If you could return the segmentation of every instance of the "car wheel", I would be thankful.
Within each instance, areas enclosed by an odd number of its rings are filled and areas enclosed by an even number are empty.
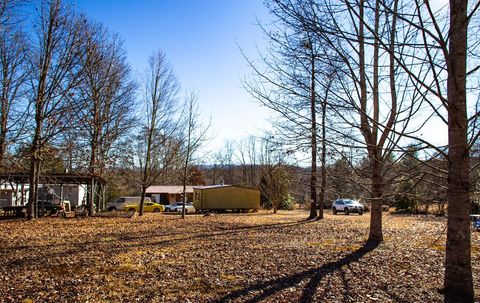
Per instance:
[[[160,209],[158,208],[156,208],[152,211],[155,212],[160,212]]]
[[[129,208],[128,211],[132,212],[136,211],[135,208]]]
[[[333,208],[332,211],[334,215],[338,213],[337,212],[336,208]]]
[[[109,211],[114,211],[117,209],[114,207],[110,207],[106,210]]]
[[[350,213],[348,208],[345,208],[344,211],[345,215],[349,215],[349,213]]]
[[[357,213],[360,215],[363,215],[363,210],[361,210]]]

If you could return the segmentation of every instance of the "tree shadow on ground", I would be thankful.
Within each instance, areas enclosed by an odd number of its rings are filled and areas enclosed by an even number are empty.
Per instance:
[[[319,298],[314,298],[317,292],[318,284],[328,275],[333,273],[338,270],[341,271],[341,274],[345,291],[345,296],[348,295],[349,287],[348,282],[342,270],[342,266],[348,266],[350,263],[358,261],[364,256],[378,247],[379,243],[373,242],[366,242],[362,247],[339,260],[334,262],[330,262],[323,265],[321,267],[305,270],[295,274],[256,284],[234,291],[218,299],[211,301],[217,303],[240,300],[245,296],[244,302],[252,303],[261,301],[270,297],[283,290],[297,286],[304,280],[309,280],[297,302],[307,303],[316,301]],[[251,294],[258,292],[253,298],[250,298]]]
[[[23,250],[42,249],[35,254],[21,260],[15,258],[4,263],[7,266],[17,266],[31,264],[41,264],[47,256],[49,258],[61,258],[67,255],[76,255],[83,252],[107,250],[105,252],[112,255],[119,251],[140,247],[165,247],[193,240],[202,239],[208,239],[214,237],[232,235],[239,235],[244,232],[289,228],[312,222],[307,220],[300,220],[291,222],[281,223],[228,227],[218,226],[215,230],[194,232],[185,230],[178,232],[157,232],[145,234],[123,234],[119,233],[103,234],[98,234],[92,239],[84,241],[58,244],[58,243],[39,245],[21,245],[5,247],[0,247],[0,258],[5,254],[9,253],[13,250],[18,251]],[[110,237],[117,240],[107,247],[102,247],[98,244],[112,243]],[[151,241],[147,243],[138,242],[146,239]],[[57,249],[63,245],[67,247],[64,249]],[[55,248],[53,252],[49,249]]]

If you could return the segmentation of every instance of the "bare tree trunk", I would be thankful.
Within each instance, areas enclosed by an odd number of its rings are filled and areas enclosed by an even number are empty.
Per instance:
[[[89,202],[88,213],[90,217],[93,213],[93,207],[95,195],[94,196],[95,188],[95,184],[93,180],[96,171],[95,166],[96,168],[96,160],[97,156],[96,154],[98,143],[97,144],[98,133],[96,137],[95,134],[91,144],[90,173],[92,180],[90,185],[91,189],[90,187],[91,194],[89,198]]]
[[[88,199],[88,215],[91,216],[92,216],[94,212],[93,207],[94,207],[95,189],[95,182],[93,178],[93,176],[90,183],[90,195]]]
[[[320,194],[319,205],[319,210],[318,219],[323,219],[324,217],[325,196],[326,188],[326,115],[329,93],[334,80],[335,74],[334,70],[328,77],[328,81],[325,90],[325,95],[322,101],[322,107],[321,124],[322,130],[321,137],[322,141],[321,164],[322,165],[321,172],[322,173],[321,180]]]
[[[217,177],[216,175],[217,171],[216,164],[214,164],[213,172],[212,181],[213,184],[216,184]]]
[[[41,132],[42,126],[40,121],[36,118],[37,122],[35,123],[37,124],[31,148],[30,149],[30,164],[29,187],[29,206],[28,210],[27,217],[30,220],[34,219],[38,217],[37,208],[38,187],[41,161],[40,156],[40,142]],[[39,112],[37,109],[37,118]]]
[[[150,165],[152,149],[152,143],[153,133],[155,130],[153,126],[150,127],[153,127],[149,129],[148,132],[147,146],[145,164],[143,175],[142,186],[142,191],[140,203],[139,208],[139,216],[143,216],[144,201],[145,199],[146,190],[149,184],[150,174]],[[155,110],[153,110],[152,113],[152,126],[156,117],[155,116]]]
[[[194,99],[189,99],[190,103],[187,105],[189,109],[188,110],[187,134],[187,143],[185,156],[183,169],[182,180],[182,184],[183,188],[182,193],[183,193],[182,202],[182,211],[181,218],[184,219],[185,217],[186,195],[187,195],[186,191],[188,167],[190,160],[191,153],[191,149],[192,131],[194,127],[193,118],[193,108],[194,104],[193,103]]]
[[[187,194],[186,192],[187,178],[188,167],[190,151],[188,147],[187,156],[184,165],[183,170],[183,174],[182,183],[183,189],[182,191],[183,195],[182,200],[183,204],[182,205],[182,211],[181,218],[184,219],[185,217],[185,210]],[[190,143],[190,138],[189,141]]]
[[[99,132],[98,130],[99,126],[98,123],[99,119],[99,115],[96,103],[94,106],[93,120],[94,122],[93,129],[93,133],[90,144],[91,151],[89,167],[90,169],[90,174],[93,176],[96,172],[97,160],[98,154],[97,156]]]
[[[139,212],[139,216],[142,216],[143,214],[144,203],[146,192],[147,187],[144,185],[142,185],[141,197],[140,201]]]
[[[370,156],[370,168],[372,176],[372,191],[371,195],[372,199],[371,208],[371,215],[369,236],[368,241],[371,242],[379,242],[383,241],[382,224],[382,206],[383,186],[382,163],[378,160],[377,160],[379,152],[375,151],[373,152],[378,154]]]
[[[35,132],[30,149],[30,164],[29,187],[29,207],[27,211],[27,218],[30,220],[37,218],[38,215],[37,210],[38,185],[39,181],[40,168],[41,162],[40,153],[40,149],[42,129],[41,111],[39,107],[37,106],[35,114],[35,119],[36,123]],[[36,104],[41,104],[39,100]]]
[[[2,110],[2,111],[1,116],[0,135],[1,133],[0,140],[0,169],[2,168],[3,160],[5,155],[6,149],[7,143],[6,145],[7,121],[8,119],[7,112]],[[2,99],[2,103],[3,103],[7,103]],[[2,104],[2,109],[4,108],[4,105]]]
[[[326,128],[325,130],[326,122],[326,109],[327,103],[326,101],[330,87],[331,81],[327,88],[325,99],[322,103],[322,114],[321,118],[322,132],[322,140],[321,163],[321,181],[319,201],[319,207],[318,219],[323,219],[324,217],[325,196],[326,184]]]
[[[149,184],[150,170],[150,156],[152,147],[151,146],[153,130],[149,130],[147,146],[146,157],[145,165],[143,174],[142,187],[142,191],[140,203],[139,208],[139,216],[143,215],[144,202],[145,198],[146,190]]]
[[[383,178],[382,171],[383,167],[382,146],[377,142],[379,129],[378,126],[380,107],[379,100],[379,43],[378,39],[379,25],[379,2],[376,0],[375,23],[374,28],[375,36],[374,40],[373,59],[373,117],[368,116],[367,78],[365,58],[366,54],[365,52],[364,13],[364,9],[365,1],[361,0],[359,4],[359,58],[360,88],[361,92],[360,101],[360,118],[361,124],[360,128],[367,147],[370,164],[371,182],[372,180],[371,191],[372,204],[370,224],[369,242],[379,242],[383,241],[382,226],[382,214]],[[384,132],[382,139],[387,136]],[[374,122],[370,125],[372,119]]]
[[[447,58],[448,78],[447,84],[448,96],[448,139],[449,143],[448,160],[449,169],[448,174],[448,221],[444,285],[446,302],[473,302],[474,294],[471,261],[471,241],[469,216],[470,212],[470,187],[469,164],[469,153],[467,137],[468,126],[466,104],[466,67],[467,45],[467,1],[461,0],[450,0],[450,8],[449,53]]]
[[[309,219],[313,219],[317,217],[317,192],[316,188],[317,184],[317,137],[316,120],[315,79],[315,60],[312,48],[311,65],[311,86],[310,90],[311,98],[310,102],[311,122],[311,166],[310,189],[310,193],[311,203]]]
[[[38,217],[37,209],[38,185],[39,181],[40,165],[40,161],[36,158],[34,154],[32,154],[31,159],[30,167],[29,186],[29,206],[27,210],[27,219],[32,220]]]

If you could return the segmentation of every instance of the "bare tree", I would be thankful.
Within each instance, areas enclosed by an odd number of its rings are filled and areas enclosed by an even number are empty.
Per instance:
[[[246,150],[247,146],[247,141],[243,139],[236,143],[236,156],[241,168],[242,176],[242,180],[241,184],[246,185],[248,184],[248,175],[247,152]]]
[[[9,146],[9,142],[15,141],[20,135],[24,133],[26,105],[22,104],[25,94],[25,88],[28,72],[25,64],[27,60],[27,42],[21,28],[22,24],[15,13],[21,6],[23,1],[4,0],[0,2],[0,65],[1,69],[0,78],[0,146],[0,168],[4,166],[4,159]]]
[[[448,199],[449,205],[444,287],[446,292],[446,300],[450,302],[458,301],[458,299],[472,301],[474,296],[471,262],[470,225],[469,219],[470,211],[470,176],[469,171],[470,167],[469,150],[471,146],[467,140],[469,120],[467,114],[467,92],[466,88],[467,78],[467,37],[469,16],[467,8],[467,1],[451,0],[450,5],[450,14],[449,43],[448,54],[445,59],[448,73],[447,87],[448,95],[448,141],[449,145],[448,158],[449,167],[448,174]],[[478,1],[475,10],[479,7]]]
[[[326,196],[327,170],[327,135],[326,131],[327,127],[327,108],[330,92],[333,82],[335,79],[335,71],[333,71],[323,79],[327,80],[324,86],[324,94],[321,101],[321,115],[320,120],[321,132],[320,136],[321,142],[321,154],[320,158],[321,162],[321,178],[320,191],[318,205],[318,219],[323,219],[324,215],[324,211]]]
[[[207,169],[206,173],[208,177],[208,183],[213,184],[218,184],[219,181],[223,178],[222,175],[222,168],[220,162],[221,155],[217,152],[216,153],[212,153],[208,158],[207,163],[209,163],[209,165],[207,165]]]
[[[198,102],[198,92],[191,90],[193,91],[188,92],[185,98],[185,106],[183,116],[184,121],[183,123],[184,133],[182,137],[183,140],[182,151],[181,155],[183,160],[182,171],[183,200],[182,213],[182,220],[185,216],[185,208],[187,196],[186,190],[187,182],[189,178],[188,173],[188,169],[194,159],[194,156],[204,142],[208,140],[208,132],[210,124],[205,126],[201,124],[199,107]]]
[[[229,140],[224,141],[224,146],[216,155],[217,161],[222,169],[222,173],[223,171],[221,182],[228,184],[232,184],[234,181],[234,159],[235,149],[234,144]]]
[[[242,183],[246,186],[253,187],[257,187],[259,183],[258,173],[260,169],[260,166],[258,162],[258,155],[260,151],[258,150],[259,144],[258,140],[262,140],[254,136],[248,136],[250,137],[242,138],[236,145],[236,156],[237,160],[240,164],[241,168]]]
[[[304,45],[310,52],[309,57],[311,67],[309,72],[311,77],[310,82],[310,129],[311,158],[310,187],[310,197],[311,201],[310,214],[309,219],[317,218],[318,201],[317,190],[317,149],[318,151],[317,142],[317,113],[316,90],[315,86],[316,82],[316,71],[315,66],[316,60],[316,56],[313,44],[310,36]],[[323,218],[323,209],[321,209],[322,215]],[[309,34],[307,31],[307,35]]]
[[[31,68],[32,72],[31,79],[31,88],[32,92],[31,103],[34,113],[34,121],[32,142],[30,148],[30,187],[29,199],[30,207],[28,213],[30,218],[36,217],[37,188],[43,159],[43,149],[54,140],[57,135],[63,131],[78,114],[79,104],[75,102],[75,90],[81,81],[83,54],[84,21],[59,0],[51,1],[42,1],[39,10],[39,15],[36,24],[36,42],[31,49]]]
[[[478,93],[476,81],[468,80],[478,76],[480,62],[478,52],[480,41],[478,33],[478,10],[480,2],[469,5],[467,1],[451,0],[450,5],[435,9],[432,2],[415,0],[404,2],[404,10],[397,10],[398,1],[394,1],[393,10],[390,1],[377,1],[377,7],[384,10],[406,28],[412,29],[409,35],[415,39],[409,43],[402,43],[401,47],[408,50],[409,56],[406,61],[405,53],[399,51],[378,37],[376,37],[379,46],[388,52],[391,59],[409,75],[415,90],[421,92],[424,102],[431,110],[431,116],[447,125],[448,131],[448,149],[435,146],[417,134],[412,134],[410,138],[434,150],[448,160],[448,221],[444,289],[446,302],[473,301],[474,295],[471,262],[471,244],[469,223],[470,205],[470,151],[479,137],[480,133],[474,131],[479,114],[477,105],[469,106],[472,93]],[[368,31],[374,34],[375,30],[365,24]]]
[[[270,9],[283,25],[290,28],[272,36],[275,42],[280,41],[279,45],[283,51],[273,64],[269,64],[266,72],[257,73],[266,85],[281,88],[272,93],[256,84],[252,86],[254,92],[294,125],[305,125],[304,121],[313,120],[311,115],[299,115],[299,107],[291,100],[302,100],[302,90],[311,92],[315,89],[305,90],[304,78],[292,68],[292,62],[299,62],[298,66],[302,66],[302,61],[294,58],[301,58],[302,51],[294,43],[307,35],[309,44],[318,47],[317,56],[312,57],[326,66],[324,79],[322,89],[329,100],[321,102],[332,112],[328,116],[336,122],[324,125],[334,136],[337,149],[362,149],[368,158],[370,186],[370,193],[372,204],[369,241],[382,241],[382,206],[385,195],[391,181],[392,155],[401,148],[399,143],[404,138],[408,138],[422,127],[412,123],[412,116],[418,112],[422,106],[424,90],[410,90],[416,79],[401,69],[402,62],[395,59],[394,53],[404,57],[405,62],[415,53],[405,53],[405,45],[411,41],[411,27],[398,28],[398,19],[399,1],[395,0],[387,1],[389,9],[384,9],[379,1],[369,2],[361,0],[351,1],[321,1],[273,0],[268,2]],[[266,75],[280,72],[285,80]],[[299,138],[301,133],[297,131],[292,134],[294,138]],[[423,72],[419,80],[426,80]],[[332,72],[335,76],[335,81],[331,82]],[[291,102],[278,102],[283,98]],[[276,63],[283,60],[287,63]],[[323,78],[317,74],[317,79]]]
[[[273,123],[277,133],[283,137],[283,143],[296,149],[308,150],[310,155],[310,180],[308,185],[310,192],[310,219],[323,218],[323,206],[319,207],[318,184],[318,159],[319,143],[326,149],[326,123],[319,124],[317,117],[318,116],[319,106],[326,109],[326,102],[318,102],[329,96],[323,92],[331,86],[326,87],[327,70],[330,63],[325,64],[324,54],[325,50],[300,18],[295,18],[276,1],[268,1],[269,8],[278,20],[272,30],[268,28],[262,28],[266,36],[271,42],[271,48],[267,50],[267,55],[263,56],[259,65],[246,58],[253,71],[253,80],[243,82],[246,89],[262,104],[276,112],[280,116]],[[326,117],[322,110],[322,118]],[[317,217],[317,210],[321,211]]]
[[[106,28],[100,24],[88,23],[84,39],[85,54],[82,81],[80,86],[79,95],[84,104],[81,109],[79,128],[88,145],[84,148],[89,151],[88,172],[92,175],[105,177],[105,170],[109,160],[112,156],[112,150],[121,137],[126,135],[132,126],[134,121],[133,117],[136,87],[131,75],[130,67],[126,61],[126,55],[120,40],[116,35],[110,34]],[[93,210],[94,203],[92,194],[88,202],[90,215]],[[97,185],[93,184],[91,189],[92,193],[96,191]]]
[[[163,52],[159,51],[150,56],[148,69],[146,73],[145,86],[145,108],[147,115],[145,125],[141,135],[141,143],[144,148],[143,158],[143,167],[142,188],[139,215],[143,215],[143,208],[146,189],[157,181],[158,177],[167,169],[174,158],[178,156],[178,147],[176,140],[172,140],[178,128],[178,122],[174,120],[177,109],[177,98],[180,87],[178,81]]]
[[[248,140],[248,151],[247,151],[249,162],[249,176],[250,181],[249,185],[252,187],[256,186],[258,184],[257,175],[257,141],[255,137],[251,136],[250,136]]]
[[[368,157],[372,208],[369,241],[382,241],[382,206],[388,182],[386,177],[391,169],[391,156],[399,146],[400,140],[405,136],[418,130],[411,122],[412,116],[421,106],[422,95],[418,92],[411,92],[409,87],[412,82],[407,73],[401,73],[398,63],[392,54],[393,50],[403,55],[403,48],[398,46],[410,38],[404,31],[397,31],[397,19],[395,13],[398,9],[398,1],[390,1],[392,12],[381,10],[379,2],[369,3],[361,0],[332,3],[309,4],[306,9],[300,8],[293,8],[298,16],[307,16],[303,22],[314,32],[318,34],[317,38],[332,51],[333,55],[329,57],[336,69],[339,81],[335,84],[334,95],[336,102],[333,108],[336,112],[337,124],[348,131],[341,134],[348,139],[356,138],[356,144],[364,149]],[[381,45],[386,47],[389,51],[380,52]],[[358,131],[352,137],[351,129]],[[339,20],[346,20],[341,24]]]
[[[271,204],[274,214],[279,209],[283,201],[288,198],[290,183],[290,176],[286,168],[285,156],[282,148],[278,146],[277,142],[274,143],[272,135],[267,135],[267,137],[262,140],[260,154],[261,174],[259,186],[264,196]]]
[[[95,175],[103,175],[109,156],[109,152],[116,141],[132,127],[134,120],[132,113],[135,99],[134,95],[136,86],[131,76],[131,71],[126,59],[125,51],[119,38],[114,34],[110,34],[103,25],[90,23],[87,30],[84,47],[86,53],[83,79],[79,94],[86,104],[82,109],[81,122],[81,128],[87,132],[86,137],[89,144],[90,155],[89,164],[89,173]]]

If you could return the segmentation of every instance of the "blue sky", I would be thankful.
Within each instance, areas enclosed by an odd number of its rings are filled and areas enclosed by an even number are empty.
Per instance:
[[[262,129],[266,128],[269,113],[258,105],[242,87],[241,80],[250,73],[236,43],[250,56],[257,57],[257,48],[262,49],[265,44],[263,35],[257,25],[257,18],[262,21],[268,19],[268,13],[261,0],[156,0],[116,0],[72,0],[76,5],[77,10],[85,12],[89,18],[101,22],[114,32],[118,33],[124,41],[130,63],[139,77],[144,71],[148,57],[155,50],[160,49],[165,52],[177,75],[184,90],[193,88],[198,89],[202,115],[205,120],[212,116],[211,132],[214,136],[207,149],[217,149],[222,147],[224,141],[228,139],[234,140],[253,134],[260,134]]]

